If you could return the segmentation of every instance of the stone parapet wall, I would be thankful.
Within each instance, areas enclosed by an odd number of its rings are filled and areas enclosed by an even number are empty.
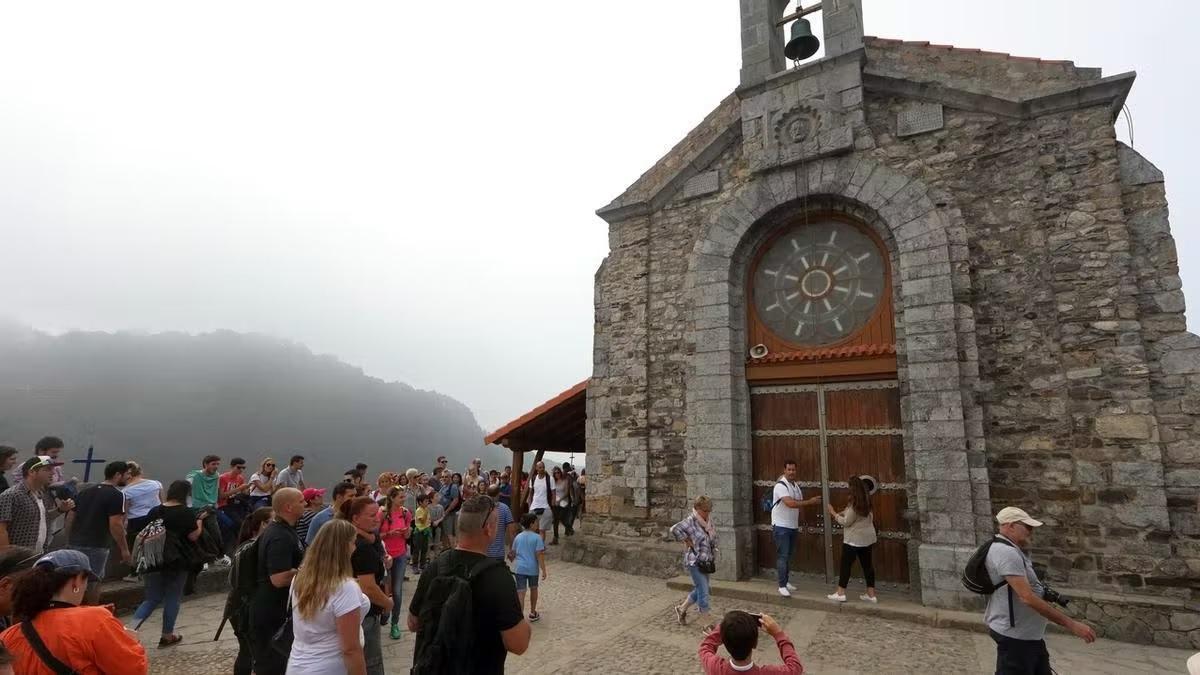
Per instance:
[[[1094,627],[1099,637],[1137,643],[1179,648],[1200,648],[1200,605],[1168,598],[1158,598],[1127,594],[1116,594],[1064,588],[1059,590],[1070,598],[1069,613]]]
[[[614,535],[598,536],[580,532],[575,536],[564,540],[561,549],[562,561],[573,562],[627,573],[666,579],[680,575],[683,571],[681,551],[678,544],[672,545],[662,541],[649,541],[645,538],[627,537]]]
[[[1069,61],[1056,61],[1016,56],[1004,53],[882,38],[866,37],[865,44],[871,72],[922,82],[932,82],[970,92],[1006,98],[1028,98],[1063,90],[1101,77],[1100,68],[1081,68]]]

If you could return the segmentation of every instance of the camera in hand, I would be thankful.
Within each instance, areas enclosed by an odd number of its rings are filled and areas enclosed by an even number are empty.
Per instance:
[[[1046,584],[1043,588],[1042,598],[1047,602],[1056,604],[1064,608],[1066,608],[1070,601],[1069,597],[1063,595]]]

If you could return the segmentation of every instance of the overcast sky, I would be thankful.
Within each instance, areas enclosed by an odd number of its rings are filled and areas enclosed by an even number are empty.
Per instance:
[[[492,429],[590,375],[594,274],[607,250],[607,225],[592,213],[635,180],[736,86],[739,63],[738,2],[648,0],[477,2],[363,2],[49,3],[0,1],[0,313],[44,330],[254,330],[294,340],[362,367],[369,374],[451,394],[473,407],[482,426]],[[995,50],[1103,67],[1106,75],[1139,70],[1131,98],[1137,148],[1165,171],[1187,296],[1200,299],[1200,236],[1192,226],[1200,213],[1193,118],[1199,106],[1194,42],[1200,2],[866,0],[867,34]]]

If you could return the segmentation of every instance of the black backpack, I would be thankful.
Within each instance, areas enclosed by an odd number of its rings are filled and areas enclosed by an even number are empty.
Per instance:
[[[997,583],[993,583],[986,568],[986,561],[989,550],[993,545],[998,543],[1015,548],[1015,545],[1006,539],[995,535],[992,539],[980,545],[967,562],[961,580],[964,587],[973,593],[990,596],[1002,586],[1007,586],[1007,581],[1003,579]],[[1010,626],[1015,626],[1015,618],[1013,612],[1013,605],[1012,590],[1008,587],[1008,598],[1010,622]]]
[[[242,611],[247,609],[257,586],[258,556],[257,537],[241,545],[234,554],[234,560],[230,570],[229,579],[230,588],[225,605],[224,618],[231,620],[236,630],[241,631],[242,627],[237,623],[242,618]]]
[[[474,592],[470,582],[492,567],[503,565],[502,561],[489,558],[474,565],[464,576],[460,565],[451,567],[448,555],[435,562],[438,575],[432,580],[418,614],[419,624],[411,675],[453,674],[474,672],[474,662],[477,651],[474,614]]]

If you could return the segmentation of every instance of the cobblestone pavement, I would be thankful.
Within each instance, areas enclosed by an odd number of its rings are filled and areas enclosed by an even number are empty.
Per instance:
[[[686,627],[677,624],[671,606],[680,600],[680,593],[667,589],[662,581],[552,561],[539,604],[544,619],[534,625],[533,643],[525,656],[509,656],[507,672],[519,674],[576,673],[699,673],[696,649],[700,639],[700,620],[693,616]],[[861,615],[800,609],[714,598],[714,616],[733,608],[768,612],[780,621],[794,641],[808,672],[819,674],[890,673],[988,673],[994,668],[994,646],[986,635]],[[222,596],[211,595],[185,601],[176,630],[185,636],[185,643],[167,650],[157,650],[158,612],[143,626],[142,635],[151,659],[151,672],[176,675],[213,675],[230,673],[237,645],[228,626],[219,641],[212,642],[223,604]],[[1190,652],[1125,644],[1102,640],[1090,646],[1071,638],[1056,635],[1049,638],[1053,663],[1058,673],[1186,673],[1184,662]],[[384,637],[387,671],[406,674],[412,660],[412,636],[406,633],[399,642]],[[772,646],[757,655],[760,663],[779,663]]]

